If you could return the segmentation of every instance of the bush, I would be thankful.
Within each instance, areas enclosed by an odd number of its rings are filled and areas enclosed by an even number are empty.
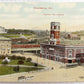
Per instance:
[[[27,58],[26,62],[31,62],[32,60],[32,58]]]
[[[34,66],[38,66],[38,64],[36,63],[34,63]]]
[[[16,56],[14,55],[10,57],[12,58],[10,59],[15,60],[16,58]]]
[[[11,59],[11,56],[5,56],[9,58],[7,59]]]
[[[1,59],[5,59],[5,56],[1,56]]]
[[[25,60],[27,58],[23,57],[22,56],[22,60]]]
[[[0,59],[2,59],[2,56],[0,56]]]
[[[17,60],[22,59],[22,57],[18,56],[17,55]]]
[[[13,71],[14,71],[18,72],[19,70],[19,66],[15,66],[17,67],[13,67]]]
[[[25,61],[22,60],[18,61],[18,64],[23,64],[24,62]]]

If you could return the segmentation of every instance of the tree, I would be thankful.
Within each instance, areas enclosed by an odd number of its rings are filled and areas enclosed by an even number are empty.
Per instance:
[[[38,64],[36,63],[34,63],[34,66],[38,66]]]
[[[27,58],[23,57],[22,56],[22,60],[25,60]]]
[[[23,64],[24,62],[25,61],[22,60],[18,61],[18,64]]]
[[[21,67],[17,66],[13,68],[14,69],[12,70],[17,72],[21,69],[19,68]]]
[[[27,58],[26,62],[31,62],[32,60],[32,58]]]
[[[17,56],[17,60],[22,59],[22,57],[21,56]]]
[[[17,59],[16,58],[16,56],[14,55],[10,58],[13,60]]]

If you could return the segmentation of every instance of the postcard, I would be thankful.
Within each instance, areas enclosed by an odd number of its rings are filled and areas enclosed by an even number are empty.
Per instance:
[[[0,82],[4,82],[9,83],[7,82],[14,83],[70,83],[68,82],[75,83],[80,83],[84,82],[84,2],[67,2],[47,1],[25,1],[21,2],[16,0],[17,1],[11,2],[0,2]]]

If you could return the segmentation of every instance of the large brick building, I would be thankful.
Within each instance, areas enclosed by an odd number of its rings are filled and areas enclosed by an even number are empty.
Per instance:
[[[72,63],[79,62],[83,63],[84,61],[84,41],[76,40],[70,40],[60,39],[60,23],[58,22],[51,22],[51,28],[50,35],[50,39],[49,43],[41,43],[40,47],[41,45],[40,57],[46,58],[52,60],[61,62],[66,63]]]
[[[3,37],[0,37],[0,55],[10,55],[11,53],[11,39]]]

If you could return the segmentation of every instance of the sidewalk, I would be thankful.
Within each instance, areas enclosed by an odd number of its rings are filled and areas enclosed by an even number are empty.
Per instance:
[[[27,68],[46,68],[44,67],[37,67],[39,66],[35,67],[37,66],[33,66],[21,65],[13,65],[7,64],[3,65],[5,64],[0,64],[0,66],[4,66],[15,67],[17,66]]]

